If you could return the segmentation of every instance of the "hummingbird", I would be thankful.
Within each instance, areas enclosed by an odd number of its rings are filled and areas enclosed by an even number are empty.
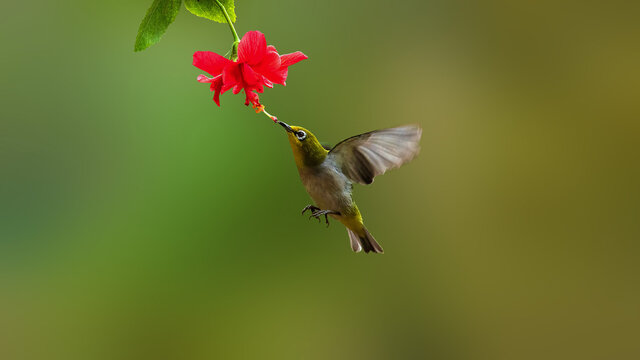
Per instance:
[[[298,126],[291,126],[279,120],[274,120],[285,129],[292,149],[294,159],[303,185],[316,205],[307,205],[301,212],[311,211],[311,217],[321,220],[322,215],[329,226],[328,216],[341,222],[347,228],[351,249],[355,252],[366,252],[383,253],[383,249],[364,225],[362,216],[352,197],[353,183],[368,185],[372,183],[375,177],[391,169],[396,168],[413,159],[418,153],[422,130],[419,125],[408,125],[368,132],[345,139],[332,148],[324,147],[310,131]]]

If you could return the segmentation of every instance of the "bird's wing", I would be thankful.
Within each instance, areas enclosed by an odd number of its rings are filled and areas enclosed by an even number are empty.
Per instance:
[[[419,141],[421,137],[422,129],[417,125],[408,125],[399,127],[373,131],[349,138],[339,143],[329,152],[328,156],[332,157],[348,178],[355,182],[363,184],[369,184],[373,182],[374,177],[382,174],[391,169],[396,168],[409,161],[419,152]]]

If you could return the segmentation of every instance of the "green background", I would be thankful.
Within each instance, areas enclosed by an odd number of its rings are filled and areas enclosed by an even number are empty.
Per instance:
[[[0,359],[412,359],[637,359],[640,355],[640,291],[638,283],[640,252],[640,60],[638,3],[629,1],[594,2],[430,1],[237,1],[238,33],[260,29],[281,53],[301,50],[310,58],[291,67],[286,87],[277,86],[261,95],[261,101],[283,121],[311,129],[321,140],[331,143],[365,131],[411,123],[423,126],[422,153],[412,162],[377,179],[371,187],[355,186],[355,196],[369,229],[386,250],[384,256],[351,253],[346,232],[336,221],[328,228],[299,214],[310,199],[301,185],[283,129],[243,105],[244,97],[224,94],[218,109],[206,85],[195,82],[200,71],[191,65],[193,51],[210,50],[225,54],[232,40],[227,26],[193,16],[183,8],[160,43],[138,54],[132,51],[137,28],[151,1],[17,1],[2,3],[0,129]]]

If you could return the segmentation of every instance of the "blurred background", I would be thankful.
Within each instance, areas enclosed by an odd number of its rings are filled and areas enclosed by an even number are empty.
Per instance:
[[[640,250],[640,89],[639,2],[624,1],[596,2],[425,1],[383,2],[361,1],[236,1],[238,33],[259,29],[281,53],[302,50],[310,59],[292,66],[286,87],[277,86],[259,97],[269,111],[288,123],[306,126],[328,144],[373,129],[418,122],[423,127],[422,152],[414,161],[377,179],[371,187],[356,186],[355,195],[368,227],[386,251],[382,256],[351,253],[346,230],[336,222],[327,228],[299,213],[311,201],[301,185],[283,129],[243,105],[244,96],[223,95],[218,109],[206,85],[195,82],[200,71],[191,65],[193,51],[209,50],[224,54],[232,42],[227,26],[196,17],[182,9],[160,43],[140,53],[132,52],[136,31],[151,1],[59,1],[6,2],[1,5],[0,190],[0,359],[392,359],[636,359],[640,357]]]

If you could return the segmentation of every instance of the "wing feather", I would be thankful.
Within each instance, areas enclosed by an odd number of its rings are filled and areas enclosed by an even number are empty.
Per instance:
[[[382,174],[391,169],[399,167],[414,158],[420,150],[419,143],[421,137],[422,129],[417,125],[407,125],[394,128],[373,131],[349,138],[337,144],[328,154],[341,168],[343,172],[350,180],[363,184],[371,184],[375,177]]]

